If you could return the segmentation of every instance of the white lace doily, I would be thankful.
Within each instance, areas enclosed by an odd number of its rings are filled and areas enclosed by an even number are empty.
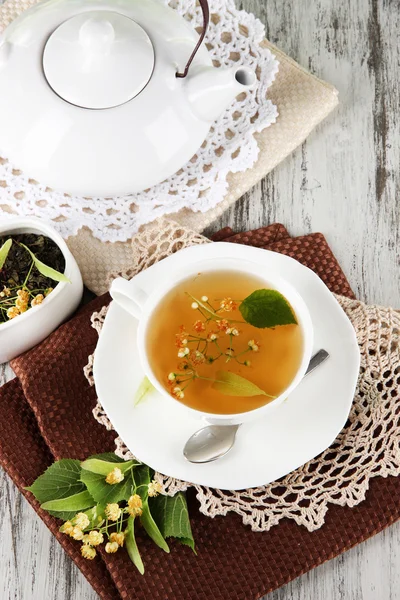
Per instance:
[[[4,214],[40,217],[52,222],[65,238],[76,234],[80,228],[86,226],[102,241],[126,241],[143,225],[163,215],[174,213],[185,207],[197,212],[206,212],[223,200],[228,188],[227,178],[228,174],[247,170],[255,164],[259,151],[254,135],[275,122],[278,110],[266,97],[268,88],[273,81],[278,70],[278,63],[269,50],[260,45],[265,36],[264,26],[255,16],[235,7],[233,0],[211,0],[211,21],[206,42],[215,66],[231,66],[237,64],[245,64],[256,70],[259,80],[259,85],[256,90],[242,93],[214,124],[205,142],[194,157],[178,173],[147,191],[124,197],[83,199],[55,192],[31,180],[27,180],[20,171],[1,156],[1,131],[0,136],[0,209]],[[174,8],[196,27],[200,28],[202,20],[200,8],[195,6],[195,0],[159,0]],[[34,4],[36,0],[23,0],[24,7]]]
[[[354,326],[361,352],[361,367],[358,385],[348,422],[331,447],[309,462],[278,481],[261,487],[238,492],[228,492],[195,485],[201,513],[211,517],[235,512],[255,531],[265,531],[278,524],[281,519],[289,518],[313,532],[323,525],[329,504],[353,507],[364,499],[372,477],[400,476],[400,313],[390,308],[371,306],[342,297],[336,297]],[[135,253],[135,268],[128,274],[131,276],[180,248],[209,241],[171,223],[160,230],[151,227],[139,234],[134,241]],[[163,486],[165,493],[173,495],[180,490],[185,490],[193,485],[157,473],[156,477]],[[94,418],[111,431],[113,426],[99,403],[94,410]],[[92,326],[100,333],[108,307],[104,308],[92,316]],[[117,454],[126,459],[133,457],[118,436],[115,441]],[[94,384],[92,375],[93,355],[84,371],[90,385]]]

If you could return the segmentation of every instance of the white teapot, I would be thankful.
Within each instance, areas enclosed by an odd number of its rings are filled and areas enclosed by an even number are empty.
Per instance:
[[[7,28],[0,40],[0,152],[27,175],[54,189],[84,196],[113,196],[141,191],[166,179],[189,161],[204,141],[212,123],[239,93],[256,85],[257,79],[253,71],[243,65],[230,69],[214,68],[207,50],[202,43],[209,23],[208,0],[199,0],[205,21],[201,38],[177,12],[157,0],[45,0],[24,13]]]

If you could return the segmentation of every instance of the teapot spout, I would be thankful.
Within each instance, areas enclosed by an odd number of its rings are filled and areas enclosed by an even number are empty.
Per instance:
[[[235,97],[244,91],[254,89],[257,83],[257,78],[255,72],[248,67],[242,66],[226,69],[203,66],[192,69],[186,80],[187,96],[193,111],[200,119],[213,122],[233,100]]]

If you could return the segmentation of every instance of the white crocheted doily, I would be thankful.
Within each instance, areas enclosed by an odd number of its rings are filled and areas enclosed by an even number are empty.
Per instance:
[[[281,519],[288,518],[312,531],[322,527],[329,504],[352,507],[364,500],[372,477],[400,476],[400,313],[390,308],[366,305],[361,302],[337,296],[339,302],[355,328],[361,355],[361,367],[356,393],[347,423],[333,444],[320,455],[278,481],[261,487],[237,492],[229,492],[188,483],[157,473],[156,478],[163,486],[164,493],[171,495],[195,486],[201,512],[209,517],[235,512],[255,531],[265,531],[278,524]],[[134,239],[134,266],[130,272],[122,275],[130,277],[178,249],[210,241],[172,223],[164,221],[162,228],[148,227]],[[114,427],[98,402],[93,412],[95,419],[110,430]],[[92,316],[92,325],[99,334],[107,311],[106,307]],[[118,436],[115,441],[117,455],[128,460],[132,455]],[[93,354],[84,372],[90,384],[94,384],[92,371]]]
[[[10,215],[35,216],[50,220],[65,238],[76,234],[80,228],[86,226],[102,241],[126,241],[143,225],[163,215],[174,213],[185,207],[197,212],[204,212],[215,207],[223,199],[228,187],[227,177],[229,173],[242,172],[252,167],[256,162],[259,151],[254,135],[275,122],[278,114],[275,106],[266,98],[267,92],[278,70],[278,62],[268,49],[261,46],[265,33],[264,26],[255,16],[235,7],[233,0],[211,0],[211,21],[206,42],[215,66],[227,66],[245,64],[257,71],[259,85],[256,90],[241,94],[214,124],[205,142],[194,157],[178,173],[147,191],[124,197],[83,199],[55,192],[36,182],[26,179],[16,165],[11,165],[5,158],[1,158],[1,131],[0,136],[0,210],[4,217]],[[202,22],[201,13],[194,0],[160,0],[174,8],[196,27],[200,27]],[[19,0],[20,10],[16,0],[9,0],[10,14],[19,13],[38,0]]]

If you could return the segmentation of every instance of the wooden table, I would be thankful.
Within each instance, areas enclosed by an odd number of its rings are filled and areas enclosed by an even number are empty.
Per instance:
[[[241,5],[257,14],[266,25],[268,38],[310,71],[335,85],[340,92],[341,106],[309,138],[300,148],[220,219],[208,233],[228,224],[237,231],[252,228],[278,221],[284,223],[292,234],[323,231],[359,298],[369,302],[400,306],[399,266],[400,258],[400,141],[399,50],[400,14],[398,0],[242,0]],[[96,595],[4,473],[0,474],[0,599],[8,600],[95,600]],[[269,596],[267,600],[400,600],[400,523],[349,552],[307,574]],[[9,369],[0,366],[0,384],[12,375]]]

